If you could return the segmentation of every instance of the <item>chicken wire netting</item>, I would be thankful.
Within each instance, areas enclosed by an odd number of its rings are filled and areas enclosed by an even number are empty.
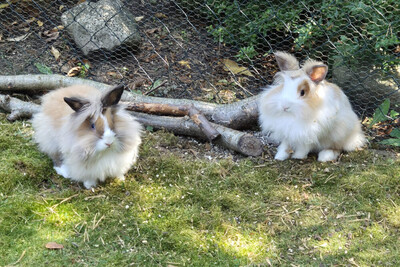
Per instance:
[[[148,0],[61,1],[3,0],[0,4],[0,74],[5,75],[50,73],[81,77],[109,84],[124,83],[128,88],[149,95],[174,98],[184,98],[221,103],[228,103],[257,94],[272,81],[277,69],[273,54],[277,50],[291,52],[302,61],[310,57],[323,61],[329,65],[328,79],[341,86],[350,99],[357,113],[361,116],[369,115],[384,99],[389,98],[395,103],[399,103],[400,65],[400,1],[274,1]],[[73,24],[78,27],[83,39],[77,40],[72,29]],[[120,26],[117,22],[118,16],[122,16],[124,21]],[[116,46],[106,47],[116,41]],[[83,21],[82,16],[90,16]]]

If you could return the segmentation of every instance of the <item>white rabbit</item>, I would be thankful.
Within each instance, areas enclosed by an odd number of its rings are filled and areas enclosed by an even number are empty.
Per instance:
[[[72,180],[83,182],[84,186],[89,189],[96,186],[98,181],[103,181],[108,177],[115,177],[124,181],[124,175],[136,160],[141,139],[142,126],[118,103],[123,92],[123,86],[117,86],[103,94],[95,88],[83,84],[59,89],[46,94],[42,99],[41,111],[33,116],[32,124],[35,131],[34,138],[38,144],[41,151],[49,155],[54,163],[54,169],[61,175]]]
[[[341,89],[336,85],[325,80],[328,69],[327,65],[310,59],[305,62],[301,68],[296,58],[290,54],[276,51],[275,55],[280,71],[276,75],[274,83],[259,97],[259,120],[263,133],[268,134],[276,142],[280,143],[275,156],[276,160],[284,160],[290,157],[298,159],[305,159],[310,151],[318,152],[318,161],[329,161],[336,160],[342,150],[351,151],[363,146],[365,142],[365,137],[362,131],[360,121],[354,112],[348,99]]]

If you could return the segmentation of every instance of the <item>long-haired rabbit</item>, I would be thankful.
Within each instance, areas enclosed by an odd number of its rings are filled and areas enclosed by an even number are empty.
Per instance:
[[[35,115],[32,120],[33,127],[35,131],[34,138],[38,144],[41,151],[49,155],[54,163],[54,168],[59,175],[72,180],[83,182],[84,186],[89,189],[96,186],[98,181],[103,181],[108,177],[115,177],[124,181],[124,175],[136,160],[141,139],[142,126],[118,103],[123,92],[123,86],[117,86],[103,94],[98,89],[84,85],[78,85],[70,87],[61,88],[44,95],[40,112]]]
[[[363,146],[365,142],[365,137],[361,129],[361,125],[346,96],[338,86],[325,80],[328,69],[327,64],[309,59],[300,68],[297,59],[290,54],[276,51],[275,55],[280,71],[276,75],[274,83],[261,96],[259,102],[259,119],[262,130],[265,134],[270,133],[270,137],[276,142],[280,143],[275,156],[276,160],[284,160],[290,157],[298,159],[306,158],[310,151],[318,152],[318,161],[329,161],[336,160],[342,150],[351,151]]]

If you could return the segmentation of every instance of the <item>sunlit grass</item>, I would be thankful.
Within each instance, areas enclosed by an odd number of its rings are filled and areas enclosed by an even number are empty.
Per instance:
[[[343,155],[339,163],[319,163],[312,157],[303,161],[276,162],[266,158],[245,158],[235,161],[230,158],[215,160],[203,158],[182,147],[177,137],[166,132],[146,133],[137,165],[128,174],[124,183],[108,180],[93,191],[83,189],[81,185],[59,177],[53,170],[49,159],[39,152],[31,140],[32,130],[28,122],[9,123],[0,114],[0,256],[0,266],[16,263],[22,266],[66,266],[70,265],[93,266],[211,266],[237,266],[260,265],[287,266],[352,265],[356,266],[385,265],[395,266],[400,264],[399,256],[400,236],[398,232],[400,217],[400,168],[398,159],[384,158],[366,150]],[[45,244],[51,241],[63,244],[64,249],[58,251],[45,249]]]

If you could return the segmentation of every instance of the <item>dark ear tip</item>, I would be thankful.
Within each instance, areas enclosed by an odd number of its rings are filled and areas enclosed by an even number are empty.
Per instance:
[[[122,95],[124,90],[125,85],[124,84],[120,84],[116,86],[111,89],[110,92],[116,92],[118,96],[119,99]]]
[[[123,92],[125,85],[124,84],[120,84],[116,86],[111,89],[110,91],[118,90],[122,90]]]
[[[70,103],[71,102],[71,98],[67,97],[65,97],[63,98],[66,103]]]

